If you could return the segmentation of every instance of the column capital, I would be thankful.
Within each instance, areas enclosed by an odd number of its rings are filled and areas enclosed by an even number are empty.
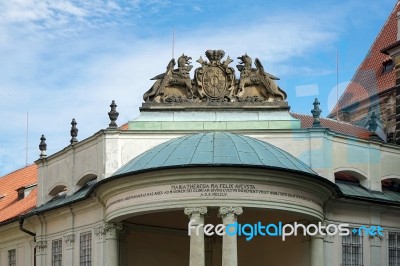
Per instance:
[[[184,209],[184,213],[189,216],[192,216],[193,214],[197,214],[197,213],[201,215],[205,215],[207,212],[207,207],[189,207]]]
[[[184,213],[188,216],[190,220],[194,220],[195,224],[200,224],[204,223],[204,216],[207,212],[207,207],[190,207],[184,209]]]
[[[73,248],[73,245],[75,241],[75,234],[67,234],[69,235],[64,235],[63,238],[66,243],[66,247],[69,249],[69,248]]]
[[[230,206],[228,207],[224,206],[219,208],[219,213],[218,213],[220,217],[224,217],[224,216],[232,214],[236,216],[240,215],[244,212],[243,211],[242,207],[236,207]]]
[[[113,238],[117,238],[119,234],[119,233],[123,231],[123,225],[120,223],[109,223],[105,224],[106,239]]]
[[[370,241],[370,245],[373,246],[380,247],[381,245],[381,241],[383,237],[382,237],[378,235],[376,236],[371,236],[369,237]]]
[[[33,242],[33,247],[36,248],[36,252],[38,252],[35,254],[40,255],[45,254],[47,247],[47,241],[45,240],[39,240],[35,242]]]
[[[103,225],[101,225],[95,228],[94,229],[94,233],[98,238],[99,241],[103,241],[105,237],[105,239],[113,238],[117,238],[119,233],[119,232],[123,230],[123,228],[122,224],[118,223],[106,223]]]

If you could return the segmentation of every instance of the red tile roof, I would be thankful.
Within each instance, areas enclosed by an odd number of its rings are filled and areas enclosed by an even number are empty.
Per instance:
[[[352,79],[337,104],[328,116],[329,117],[335,117],[337,108],[340,110],[353,104],[367,99],[371,96],[382,92],[395,86],[395,79],[396,81],[394,70],[383,74],[383,62],[387,61],[390,57],[382,53],[381,50],[396,42],[397,36],[397,12],[400,11],[400,5],[398,1],[380,32],[371,47],[366,56],[358,68]]]
[[[17,200],[18,194],[16,190],[19,188],[29,186],[37,183],[38,173],[37,165],[35,164],[30,165],[15,171],[0,178],[0,223],[2,223],[17,217],[22,214],[32,209],[36,206],[37,196],[37,188],[34,188],[28,196],[20,200]]]
[[[333,131],[339,133],[355,137],[362,139],[369,139],[370,131],[364,128],[357,126],[344,122],[326,118],[320,118],[321,126],[325,128],[328,128]],[[300,114],[296,113],[290,113],[295,118],[301,120],[301,128],[311,128],[313,123],[314,119],[311,115]]]
[[[126,123],[122,125],[118,128],[121,130],[128,130],[128,123]]]

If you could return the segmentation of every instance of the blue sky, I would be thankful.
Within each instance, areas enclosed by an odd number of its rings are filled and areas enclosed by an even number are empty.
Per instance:
[[[336,51],[339,51],[339,90],[343,89],[352,76],[395,5],[396,0],[367,1],[363,0],[277,1],[222,1],[106,0],[0,0],[0,91],[2,122],[0,126],[0,176],[24,166],[26,159],[26,115],[29,111],[28,162],[32,163],[39,155],[38,145],[41,134],[46,134],[49,155],[69,145],[69,131],[72,118],[77,120],[79,132],[78,139],[81,140],[108,126],[109,121],[107,114],[112,99],[116,101],[120,115],[117,122],[121,124],[137,116],[143,93],[152,85],[151,78],[164,71],[172,52],[172,29],[175,28],[175,55],[187,54],[193,57],[194,68],[198,67],[195,60],[208,49],[223,49],[232,59],[245,53],[261,60],[266,71],[280,77],[279,86],[287,92],[292,111],[309,114],[315,96],[320,99],[324,117],[336,101]]]

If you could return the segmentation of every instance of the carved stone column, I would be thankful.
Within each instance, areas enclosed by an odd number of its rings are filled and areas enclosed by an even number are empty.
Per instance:
[[[117,223],[108,223],[98,227],[94,229],[94,233],[98,238],[98,257],[97,255],[98,264],[96,265],[102,264],[106,266],[119,266],[119,235],[123,228],[121,224]],[[105,242],[105,249],[101,248],[104,246],[104,240]],[[102,253],[103,249],[105,254]],[[105,261],[105,263],[102,262]]]
[[[116,223],[105,224],[106,242],[106,266],[115,266],[119,265],[119,236],[123,229],[122,224]]]
[[[73,265],[74,248],[75,236],[74,234],[70,234],[63,236],[63,237],[65,244],[65,264],[68,265]]]
[[[324,237],[318,234],[314,236],[309,237],[311,238],[310,249],[311,249],[310,256],[311,256],[310,263],[311,266],[324,266]]]
[[[190,233],[190,253],[189,266],[205,266],[205,256],[204,233],[204,228],[203,230],[204,222],[204,216],[207,212],[207,207],[194,207],[192,208],[185,208],[184,213],[189,216],[191,227],[187,229]]]
[[[95,237],[96,235],[95,249],[92,254],[94,257],[94,262],[99,266],[104,266],[105,264],[105,251],[106,253],[105,244],[105,229],[104,225],[102,225],[97,227],[93,230]]]
[[[238,266],[237,249],[237,235],[230,236],[226,232],[223,237],[222,258],[222,266]],[[237,221],[237,216],[243,213],[242,207],[219,207],[219,216],[222,217],[222,221],[224,225],[232,224]]]

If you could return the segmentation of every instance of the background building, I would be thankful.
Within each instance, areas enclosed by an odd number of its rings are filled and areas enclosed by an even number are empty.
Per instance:
[[[399,109],[400,101],[397,89],[399,82],[398,63],[398,47],[400,38],[399,23],[399,16],[400,6],[398,1],[380,32],[376,38],[365,58],[361,63],[354,75],[351,81],[340,98],[337,104],[328,117],[355,124],[365,128],[373,112],[377,115],[378,119],[377,121],[378,125],[377,134],[384,140],[390,143],[395,143],[399,144],[400,128],[396,121],[396,115],[399,116]],[[397,138],[395,132],[399,132]]]

